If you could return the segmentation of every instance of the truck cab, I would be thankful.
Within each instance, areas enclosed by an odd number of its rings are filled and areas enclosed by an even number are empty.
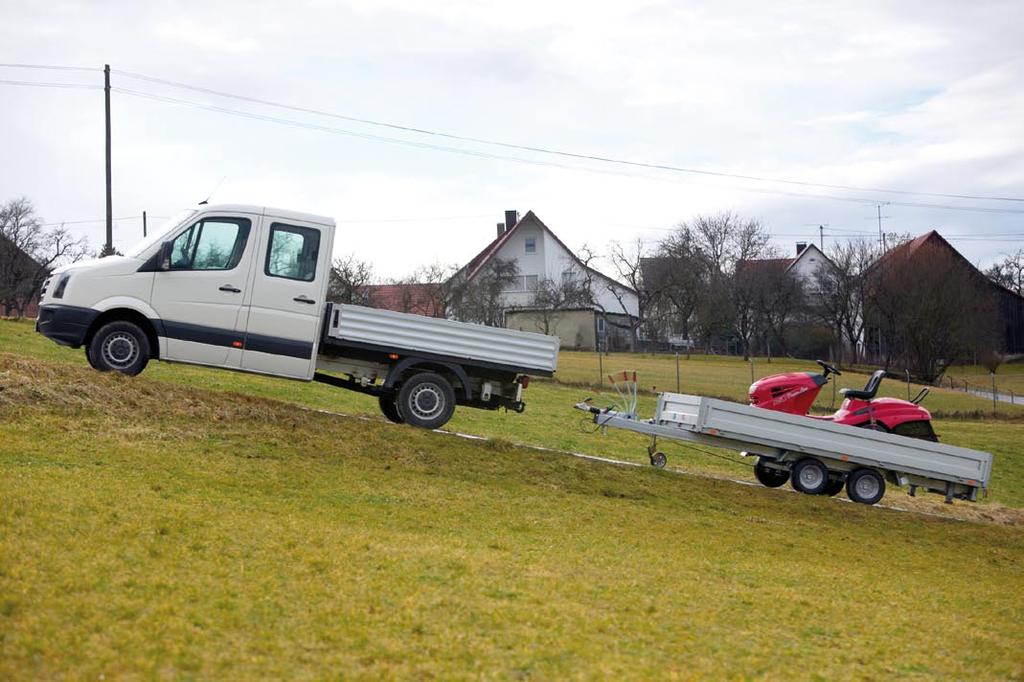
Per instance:
[[[332,218],[284,210],[243,205],[213,205],[186,212],[123,255],[77,263],[57,269],[43,286],[37,330],[58,343],[76,348],[84,346],[90,363],[96,368],[134,374],[142,371],[150,358],[250,371],[309,380],[315,372],[321,313],[327,290],[335,226]]]

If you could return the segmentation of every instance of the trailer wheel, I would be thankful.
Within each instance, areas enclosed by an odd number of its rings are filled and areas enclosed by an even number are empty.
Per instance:
[[[96,332],[91,341],[87,353],[90,364],[101,371],[116,371],[133,377],[143,371],[148,362],[150,354],[149,340],[144,331],[135,324],[124,320],[117,320],[104,325]]]
[[[379,406],[382,413],[388,421],[398,424],[405,423],[395,402],[394,396],[389,394],[383,394],[379,396]]]
[[[873,505],[881,500],[885,492],[885,480],[878,472],[871,469],[862,468],[853,472],[847,480],[846,487],[848,496],[852,501],[863,504]]]
[[[667,463],[667,457],[665,453],[660,451],[654,453],[650,455],[650,462],[654,467],[659,468],[664,468]]]
[[[449,421],[455,409],[455,395],[451,384],[441,375],[431,372],[417,374],[404,382],[399,392],[397,403],[398,410],[405,423],[422,428],[433,429],[439,428]]]
[[[770,468],[765,465],[759,456],[754,465],[754,474],[756,479],[763,485],[770,488],[776,488],[782,486],[789,480],[790,476],[789,471]]]
[[[798,491],[806,494],[815,495],[822,494],[828,485],[829,481],[828,469],[819,460],[812,458],[804,458],[795,464],[792,471],[792,486]]]
[[[822,494],[832,497],[836,495],[843,490],[845,484],[842,479],[834,479],[830,480]]]

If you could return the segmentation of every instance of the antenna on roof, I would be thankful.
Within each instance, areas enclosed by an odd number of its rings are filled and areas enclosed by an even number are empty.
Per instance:
[[[224,175],[218,182],[214,188],[204,200],[200,201],[198,205],[207,205],[210,199],[213,195],[220,187],[226,179],[226,175]]]

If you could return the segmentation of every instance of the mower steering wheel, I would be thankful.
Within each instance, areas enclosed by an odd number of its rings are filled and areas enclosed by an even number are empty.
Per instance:
[[[841,377],[841,373],[838,369],[831,365],[819,359],[815,361],[824,369],[826,373],[831,373]]]

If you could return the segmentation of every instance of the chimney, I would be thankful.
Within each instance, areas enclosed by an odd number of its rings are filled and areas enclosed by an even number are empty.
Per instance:
[[[514,210],[507,210],[504,212],[505,220],[505,231],[511,230],[517,223],[519,218],[518,212]]]
[[[498,224],[497,222],[497,236],[501,236],[504,232],[505,231],[505,227],[504,223],[499,222]]]
[[[796,255],[798,256],[805,250],[807,246],[807,242],[796,242]]]

